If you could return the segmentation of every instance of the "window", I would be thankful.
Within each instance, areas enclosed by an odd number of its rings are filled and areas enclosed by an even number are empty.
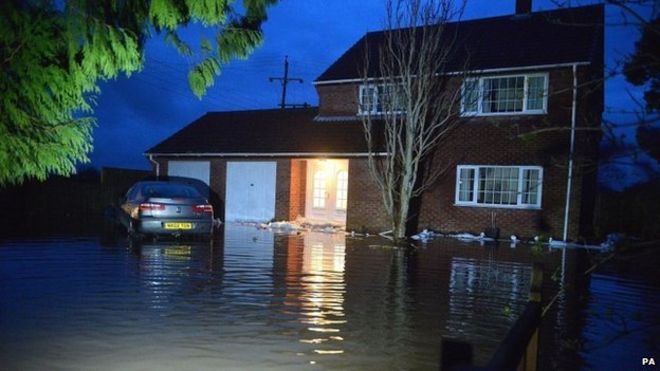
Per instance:
[[[318,171],[314,174],[313,181],[313,198],[312,203],[314,208],[325,208],[326,192],[326,175],[324,171]]]
[[[456,200],[456,205],[508,207],[529,208],[540,208],[542,191],[542,168],[537,166],[483,166],[461,165],[457,167]]]
[[[462,96],[462,113],[465,115],[469,114],[482,115],[513,114],[545,113],[547,108],[547,74],[533,74],[531,75],[523,75],[469,78],[464,81]]]
[[[348,181],[348,171],[342,170],[337,174],[336,191],[337,192],[336,197],[336,209],[341,210],[347,210]]]
[[[404,109],[404,94],[400,85],[388,84],[383,84],[379,85],[361,85],[359,91],[359,114],[380,114],[389,112],[396,113],[401,113]]]

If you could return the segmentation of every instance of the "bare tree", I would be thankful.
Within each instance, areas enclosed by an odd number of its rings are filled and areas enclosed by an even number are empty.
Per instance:
[[[395,240],[405,239],[406,227],[409,215],[411,199],[419,195],[434,182],[446,167],[434,165],[431,169],[429,164],[439,144],[448,132],[458,121],[457,115],[461,97],[460,85],[446,74],[455,39],[446,26],[450,19],[460,18],[465,4],[456,5],[453,0],[387,0],[387,18],[382,37],[374,34],[377,50],[370,51],[367,37],[364,69],[362,73],[363,83],[360,93],[360,107],[365,136],[369,148],[368,167],[381,192],[386,211],[391,219],[392,233]],[[375,156],[380,151],[385,152],[385,156]]]

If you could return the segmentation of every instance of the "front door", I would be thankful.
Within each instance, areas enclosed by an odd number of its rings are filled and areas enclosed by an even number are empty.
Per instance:
[[[319,160],[307,160],[306,209],[305,217],[312,222],[324,223],[329,222],[337,224],[345,225],[348,196],[348,160],[329,160],[331,159]]]

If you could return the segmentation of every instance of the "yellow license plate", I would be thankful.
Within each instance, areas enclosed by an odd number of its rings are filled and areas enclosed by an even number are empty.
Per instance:
[[[170,222],[164,224],[164,228],[168,230],[187,230],[192,229],[192,223],[176,223]]]

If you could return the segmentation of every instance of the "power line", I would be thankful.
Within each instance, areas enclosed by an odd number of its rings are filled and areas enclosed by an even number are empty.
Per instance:
[[[270,77],[269,80],[271,82],[276,81],[280,81],[282,86],[282,90],[280,108],[284,109],[288,106],[292,107],[301,106],[307,106],[307,104],[286,104],[286,98],[287,86],[290,81],[298,81],[299,83],[303,83],[303,80],[300,78],[292,78],[288,77],[289,66],[288,57],[289,56],[285,56],[284,63],[284,77]]]

